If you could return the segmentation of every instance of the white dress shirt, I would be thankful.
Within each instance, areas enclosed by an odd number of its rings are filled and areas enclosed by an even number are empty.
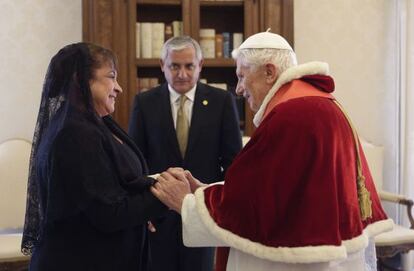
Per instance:
[[[194,102],[196,86],[198,85],[194,85],[194,87],[184,94],[187,98],[184,105],[184,110],[186,114],[188,122],[188,126],[190,126],[191,122],[193,106]],[[170,97],[171,110],[174,123],[174,126],[176,129],[177,111],[179,107],[179,102],[181,94],[177,92],[168,84],[168,86]]]

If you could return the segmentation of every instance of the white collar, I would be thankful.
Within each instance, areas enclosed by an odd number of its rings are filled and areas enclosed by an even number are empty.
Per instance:
[[[180,97],[183,94],[181,94],[176,91],[168,84],[168,87],[170,95],[170,101],[171,103],[175,103]],[[184,94],[187,98],[193,102],[194,102],[195,92],[197,85],[196,83],[189,91]]]
[[[293,80],[298,79],[306,75],[316,75],[314,74],[329,75],[329,65],[326,63],[313,61],[315,62],[311,62],[295,66],[288,69],[281,74],[275,83],[269,91],[265,97],[259,109],[255,115],[253,120],[254,126],[258,127],[262,121],[263,116],[265,112],[267,106],[270,101],[279,89],[285,84]]]

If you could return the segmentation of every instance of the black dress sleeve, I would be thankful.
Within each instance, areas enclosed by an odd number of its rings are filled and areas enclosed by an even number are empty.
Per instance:
[[[137,193],[130,193],[121,185],[122,181],[117,175],[115,166],[107,150],[107,143],[102,133],[98,129],[81,127],[77,129],[71,128],[64,129],[56,139],[52,155],[52,175],[49,191],[62,191],[61,196],[66,198],[65,202],[70,202],[77,211],[83,212],[93,225],[100,230],[106,232],[112,232],[144,223],[149,220],[160,215],[167,208],[146,189]]]

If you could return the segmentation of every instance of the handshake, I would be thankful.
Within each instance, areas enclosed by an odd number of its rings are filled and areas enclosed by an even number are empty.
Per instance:
[[[181,209],[184,198],[187,194],[193,193],[198,188],[202,186],[206,186],[206,184],[201,183],[198,179],[194,178],[190,172],[181,168],[169,168],[168,170],[160,174],[156,178],[157,181],[150,189],[153,194],[162,202],[171,209],[181,214]]]

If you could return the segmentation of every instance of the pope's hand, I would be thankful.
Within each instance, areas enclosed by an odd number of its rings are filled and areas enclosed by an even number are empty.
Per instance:
[[[175,177],[178,178],[184,173],[185,179],[187,179],[190,185],[191,193],[194,193],[199,187],[203,186],[207,186],[207,185],[201,182],[196,178],[193,176],[192,175],[190,171],[180,168],[176,167],[177,168],[170,168],[168,169],[168,173],[169,173]]]
[[[181,213],[181,208],[184,197],[191,192],[189,183],[185,175],[185,173],[182,169],[180,173],[179,170],[175,170],[173,175],[168,172],[164,172],[159,175],[155,184],[151,188],[151,192],[161,201],[171,209],[175,210],[176,212]]]

